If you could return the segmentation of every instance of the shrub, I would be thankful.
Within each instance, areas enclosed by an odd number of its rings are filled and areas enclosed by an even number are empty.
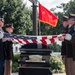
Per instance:
[[[55,56],[51,56],[50,60],[51,68],[52,72],[54,73],[55,72],[60,73],[58,72],[62,73],[66,71],[65,70],[63,62],[61,57]]]
[[[20,54],[15,54],[17,55],[14,55],[12,67],[12,72],[18,72],[19,70],[19,66],[18,61],[20,58]]]

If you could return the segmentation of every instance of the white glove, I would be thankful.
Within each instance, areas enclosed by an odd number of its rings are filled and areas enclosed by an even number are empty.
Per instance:
[[[4,32],[0,31],[0,39],[3,38],[4,34]]]
[[[11,38],[4,38],[2,39],[4,43],[6,41],[11,41]]]
[[[71,34],[66,34],[65,39],[70,41],[72,37]]]

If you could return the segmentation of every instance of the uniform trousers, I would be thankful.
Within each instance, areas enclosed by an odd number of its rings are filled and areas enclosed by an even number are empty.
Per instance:
[[[4,42],[3,43],[5,47],[4,49],[5,51],[5,70],[4,75],[11,75],[12,69],[12,62],[13,54],[12,41],[8,41],[8,40]]]
[[[0,75],[4,75],[4,60],[0,60]]]
[[[4,75],[11,75],[12,71],[12,60],[6,60],[5,63],[5,68]]]
[[[61,54],[63,57],[65,67],[66,73],[66,75],[72,75],[72,73],[71,68],[72,70],[71,66],[72,68],[71,63],[73,54],[72,45],[69,41],[64,41],[66,42],[62,42],[61,53]]]
[[[73,68],[71,68],[72,74],[70,75],[75,75],[75,43],[72,43],[72,48],[73,52],[72,57],[71,67]]]

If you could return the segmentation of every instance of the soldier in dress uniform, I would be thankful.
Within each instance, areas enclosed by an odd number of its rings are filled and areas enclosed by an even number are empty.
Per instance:
[[[4,25],[4,20],[1,16],[0,18],[0,75],[4,75],[4,55],[3,44],[2,40],[4,33],[2,29],[2,28]]]
[[[4,44],[5,46],[5,56],[6,54],[5,61],[6,59],[5,64],[5,70],[4,75],[11,75],[12,69],[12,62],[13,54],[13,50],[12,46],[13,42],[12,42],[11,38],[5,38]],[[7,24],[3,27],[5,27],[6,33],[12,34],[10,33],[12,33],[14,28],[13,29],[13,24]]]
[[[62,21],[64,29],[62,33],[67,33],[68,20],[68,16],[63,16],[63,23]],[[61,55],[64,56],[66,55],[66,41],[63,40],[61,50]],[[61,39],[64,39],[64,37],[61,37]]]
[[[73,66],[73,75],[75,75],[75,32],[74,32],[71,40],[73,48],[73,64],[72,62]],[[75,29],[75,19],[74,21],[74,31]]]
[[[74,25],[75,18],[75,14],[69,14],[68,24],[69,22],[68,29],[66,35],[64,39],[67,43],[66,49],[67,47],[66,51],[66,55],[68,59],[67,61],[68,63],[68,70],[69,74],[67,75],[75,75],[74,67],[75,69],[73,62],[73,42],[75,34],[75,23]]]
[[[61,40],[63,40],[62,43],[61,49],[61,53],[64,63],[65,67],[66,75],[68,75],[68,64],[66,54],[66,45],[67,45],[65,40],[64,39],[63,41],[64,37],[60,37]],[[63,16],[63,22],[62,23],[64,28],[63,33],[67,33],[68,21],[68,16]]]

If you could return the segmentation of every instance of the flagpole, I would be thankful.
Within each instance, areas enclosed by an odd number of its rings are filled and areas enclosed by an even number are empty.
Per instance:
[[[41,26],[40,28],[41,25],[39,19],[38,22],[38,34],[41,35]]]
[[[37,20],[38,22],[37,17],[38,19],[37,14],[37,2],[35,3],[33,3],[33,35],[38,35],[38,27]]]
[[[38,35],[41,35],[41,23],[39,19],[39,14],[38,16]],[[38,5],[40,3],[38,0]]]
[[[32,4],[33,14],[33,35],[38,35],[38,22],[37,9],[37,4],[38,0],[29,0],[33,5]]]

